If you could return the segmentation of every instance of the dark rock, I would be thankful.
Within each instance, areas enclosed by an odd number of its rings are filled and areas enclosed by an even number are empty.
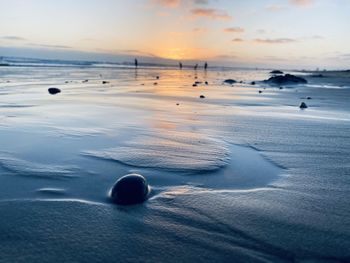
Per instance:
[[[61,90],[57,88],[52,87],[54,88],[49,88],[48,91],[51,95],[54,95],[61,92]]]
[[[274,70],[269,73],[271,74],[284,74],[282,71],[278,70]]]
[[[83,80],[82,83],[86,83],[90,80],[87,79],[85,80]]]
[[[279,87],[280,90],[284,89],[282,88],[284,87]]]
[[[156,79],[159,79],[161,77],[157,76],[156,75]]]
[[[308,82],[303,78],[295,76],[290,74],[287,74],[283,76],[274,76],[268,79],[263,81],[266,82],[270,84],[274,84],[278,85],[285,84],[304,84]]]
[[[158,85],[158,83],[156,82],[154,82],[153,85]]]
[[[254,85],[257,84],[253,81],[252,83],[251,81],[251,85]]]
[[[198,85],[201,84],[203,83],[200,81],[197,81],[194,83]]]
[[[208,85],[208,81],[205,81],[205,85]]]
[[[305,102],[302,102],[299,107],[300,109],[304,109],[308,108],[308,107]]]
[[[195,83],[191,86],[196,87],[197,87],[197,84]]]
[[[181,104],[177,103],[175,104],[178,106]]]
[[[102,81],[102,84],[108,84],[110,82],[106,81]]]
[[[224,82],[224,84],[228,84],[232,85],[232,84],[236,83],[236,81],[232,79],[226,79]]]
[[[203,99],[206,97],[204,95],[200,95],[200,98]]]
[[[1,68],[2,67],[6,67],[10,66],[10,64],[6,63],[0,63]]]
[[[113,202],[122,205],[130,205],[144,202],[147,198],[150,192],[150,188],[145,178],[138,174],[129,174],[124,176],[117,180],[117,181],[111,189],[110,196]]]
[[[260,95],[262,92],[261,90],[258,91]]]
[[[307,100],[311,100],[312,98],[311,97],[307,97]]]

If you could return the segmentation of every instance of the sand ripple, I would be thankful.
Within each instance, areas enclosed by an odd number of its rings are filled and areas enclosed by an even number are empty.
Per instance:
[[[116,161],[129,165],[137,167],[167,169],[165,170],[197,172],[197,173],[216,170],[225,166],[229,160],[229,149],[225,142],[217,139],[206,137],[200,134],[185,132],[175,132],[173,131],[166,134],[157,132],[142,135],[124,145],[117,147],[100,150],[86,151],[83,152],[84,155],[99,158]]]

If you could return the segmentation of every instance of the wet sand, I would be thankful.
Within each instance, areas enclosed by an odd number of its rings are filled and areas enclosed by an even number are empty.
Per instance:
[[[34,262],[40,259],[49,262],[60,256],[63,261],[129,261],[205,262],[209,261],[232,262],[262,261],[281,262],[327,260],[349,260],[350,234],[349,168],[350,136],[350,85],[347,81],[347,73],[334,73],[321,78],[304,76],[312,72],[296,72],[308,80],[308,85],[272,87],[260,82],[270,76],[268,70],[216,70],[202,71],[149,68],[130,69],[97,68],[1,67],[0,72],[0,206],[3,213],[0,230],[2,241],[0,261]],[[128,207],[112,205],[107,193],[118,178],[133,171],[146,177],[152,188],[151,198],[143,204]],[[222,81],[229,78],[244,82],[224,86]],[[51,87],[58,87],[62,92],[52,96],[46,90]],[[298,106],[303,100],[310,108],[301,111]],[[202,82],[193,88],[194,81]]]

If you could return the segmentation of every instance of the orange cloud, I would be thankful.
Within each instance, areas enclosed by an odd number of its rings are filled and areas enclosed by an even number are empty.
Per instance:
[[[313,0],[290,0],[290,3],[295,5],[302,6],[306,6],[311,4],[315,1]]]
[[[208,29],[206,28],[194,28],[193,31],[195,33],[200,34],[208,32]]]
[[[226,28],[225,27],[224,32],[231,33],[241,33],[245,31],[243,28],[239,27],[229,27],[231,28]]]
[[[181,0],[152,0],[153,3],[158,4],[165,7],[176,7],[180,4]]]
[[[209,8],[197,8],[191,10],[192,15],[196,17],[206,17],[212,19],[219,19],[228,20],[233,18],[226,12],[221,10]]]

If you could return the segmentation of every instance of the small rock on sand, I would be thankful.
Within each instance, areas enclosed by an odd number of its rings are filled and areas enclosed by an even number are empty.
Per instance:
[[[224,79],[224,84],[228,84],[232,85],[232,84],[236,83],[236,81],[232,79],[226,79],[225,81]]]
[[[54,88],[49,88],[48,91],[51,95],[54,95],[61,92],[61,90],[57,88],[52,87]]]
[[[300,109],[304,109],[308,108],[308,107],[305,102],[302,102],[299,107]]]
[[[262,92],[261,90],[258,91],[260,95]]]
[[[200,98],[203,99],[206,97],[204,95],[200,95]]]
[[[196,87],[197,87],[197,84],[195,83],[191,86]]]
[[[129,174],[120,178],[114,185],[111,190],[110,195],[111,198],[114,203],[122,205],[130,205],[144,202],[147,199],[150,192],[150,188],[146,180],[142,175],[136,174]]]
[[[253,81],[252,83],[251,81],[251,85],[254,85],[257,84]]]
[[[208,81],[205,81],[205,85],[208,85]]]
[[[102,81],[102,84],[108,84],[110,82],[106,81]]]

